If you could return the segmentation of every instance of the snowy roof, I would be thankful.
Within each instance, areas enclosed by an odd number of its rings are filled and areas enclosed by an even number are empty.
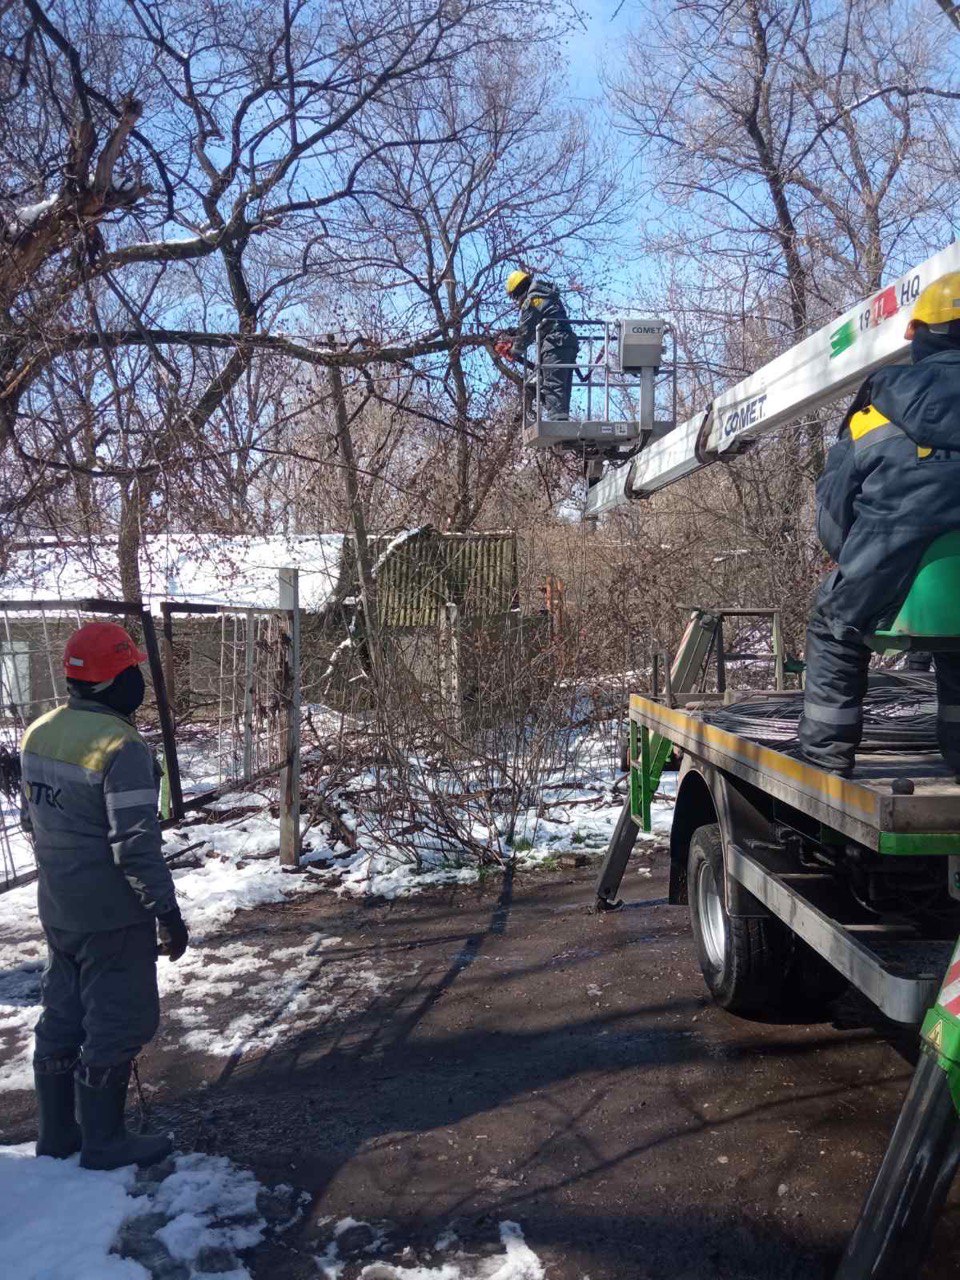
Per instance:
[[[330,600],[339,581],[343,534],[262,537],[170,533],[145,537],[140,557],[140,571],[144,600],[153,607],[165,599],[250,607],[272,607],[278,604],[278,569],[298,567],[301,608],[317,611]],[[66,546],[52,541],[31,549],[13,552],[0,587],[0,600],[30,600],[78,599],[88,597],[121,598],[120,576],[115,546],[104,541]]]

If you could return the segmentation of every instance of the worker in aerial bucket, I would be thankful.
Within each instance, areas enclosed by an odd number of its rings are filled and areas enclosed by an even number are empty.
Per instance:
[[[163,858],[157,811],[159,767],[132,720],[146,693],[140,664],[146,658],[123,628],[112,622],[91,622],[77,630],[67,641],[64,664],[69,700],[29,725],[21,749],[23,826],[32,836],[38,872],[38,908],[49,951],[41,982],[42,1011],[35,1030],[34,1070],[39,1112],[37,1154],[63,1158],[79,1151],[83,1168],[106,1169],[156,1163],[171,1151],[167,1135],[127,1133],[123,1117],[132,1062],[159,1027],[157,962],[158,952],[176,961],[186,949],[189,936],[178,907],[171,874]]]
[[[510,272],[506,282],[506,292],[520,309],[519,323],[513,339],[497,341],[494,348],[499,357],[522,360],[528,348],[534,341],[541,326],[540,353],[540,403],[536,411],[540,419],[559,420],[569,419],[573,373],[579,344],[556,286],[547,280],[520,269]]]
[[[906,598],[923,555],[936,537],[960,529],[960,272],[950,272],[928,286],[918,296],[905,334],[911,341],[912,364],[880,368],[865,381],[848,410],[817,487],[817,532],[827,552],[838,563],[817,592],[807,632],[805,695],[798,737],[803,755],[811,762],[849,777],[862,731],[862,708],[871,653],[863,637],[890,624]],[[960,779],[960,653],[934,653],[938,699],[938,740],[944,758]]]

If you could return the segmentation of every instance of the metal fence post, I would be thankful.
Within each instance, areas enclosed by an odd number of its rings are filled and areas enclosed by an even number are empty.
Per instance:
[[[167,694],[162,661],[153,618],[148,608],[143,608],[140,619],[150,666],[164,750],[164,766],[169,785],[170,805],[171,816],[178,821],[182,820],[185,812],[177,751],[175,724],[172,710]]]
[[[284,687],[281,692],[286,714],[284,754],[284,765],[280,777],[280,864],[288,866],[298,866],[301,842],[300,819],[300,718],[301,684],[300,623],[298,571],[293,567],[279,570],[279,604],[282,609],[291,611],[289,637],[286,654]]]
[[[446,602],[440,615],[440,661],[442,698],[447,729],[459,738],[463,732],[463,706],[460,683],[460,626],[458,605],[454,602]]]
[[[254,646],[257,622],[253,610],[246,610],[246,621],[244,675],[243,726],[242,773],[243,782],[250,782],[253,774],[253,730],[254,708]]]

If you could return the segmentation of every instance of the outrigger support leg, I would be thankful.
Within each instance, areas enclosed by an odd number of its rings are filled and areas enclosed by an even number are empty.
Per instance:
[[[631,801],[628,797],[619,817],[606,854],[596,886],[596,911],[601,912],[615,910],[623,905],[617,895],[638,835],[639,828],[633,818]]]
[[[630,720],[630,748],[629,795],[616,825],[596,886],[596,911],[616,910],[622,904],[617,896],[640,829],[648,833],[651,829],[651,801],[673,747],[668,740]],[[692,689],[710,655],[720,624],[720,615],[701,610],[693,610],[670,670],[669,689],[675,694],[687,693]]]
[[[899,1280],[918,1275],[935,1226],[960,1162],[960,1019],[949,1011],[960,988],[960,949],[958,945],[936,1004],[923,1023],[923,1051],[882,1164],[838,1270],[835,1280]]]

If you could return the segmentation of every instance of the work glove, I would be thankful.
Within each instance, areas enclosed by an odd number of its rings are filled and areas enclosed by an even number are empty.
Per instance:
[[[512,342],[508,339],[503,339],[497,341],[494,345],[494,352],[498,357],[503,358],[512,359]]]
[[[176,961],[182,957],[188,946],[189,934],[179,908],[175,906],[171,909],[158,916],[158,927],[159,953],[166,956],[172,961]]]

